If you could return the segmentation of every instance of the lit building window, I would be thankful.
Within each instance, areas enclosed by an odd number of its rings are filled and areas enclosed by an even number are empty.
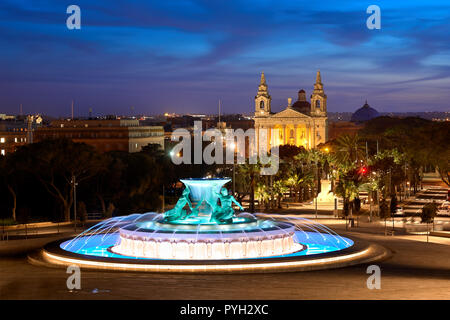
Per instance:
[[[5,138],[3,137],[0,138],[0,143],[5,143]]]
[[[3,155],[5,155],[5,150],[3,148],[1,151],[1,155],[5,156]]]
[[[15,137],[14,140],[15,143],[19,142],[18,141],[17,137]]]

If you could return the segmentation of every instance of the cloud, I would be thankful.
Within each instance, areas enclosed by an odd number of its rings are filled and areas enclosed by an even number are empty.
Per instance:
[[[250,112],[260,70],[265,70],[273,99],[281,107],[288,96],[294,97],[299,87],[311,91],[316,70],[321,68],[332,111],[355,109],[365,97],[370,97],[380,110],[388,109],[407,110],[411,106],[447,110],[450,94],[441,89],[449,77],[449,55],[450,5],[444,1],[434,1],[425,6],[416,0],[403,3],[379,1],[382,12],[382,30],[368,30],[364,24],[368,16],[361,1],[243,1],[178,0],[174,1],[77,0],[82,12],[82,30],[70,31],[65,27],[66,5],[56,0],[35,2],[30,0],[4,1],[0,5],[0,107],[7,112],[15,112],[17,104],[26,102],[42,112],[57,114],[61,104],[75,94],[84,105],[98,105],[97,110],[107,113],[118,112],[130,104],[143,112],[156,113],[167,107],[175,111],[210,112],[219,98],[228,103],[228,112]],[[414,94],[418,90],[428,93],[422,97]],[[432,103],[432,93],[440,96]]]

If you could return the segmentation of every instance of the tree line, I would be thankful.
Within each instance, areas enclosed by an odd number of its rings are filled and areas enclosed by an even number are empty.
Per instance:
[[[401,118],[379,117],[366,123],[363,129],[356,135],[344,135],[310,150],[290,145],[280,146],[279,159],[280,164],[278,174],[271,176],[259,175],[261,164],[224,165],[174,165],[170,159],[171,143],[167,144],[164,150],[157,145],[148,145],[138,153],[117,152],[99,153],[91,146],[62,139],[44,141],[22,146],[16,152],[0,157],[0,218],[11,218],[15,221],[43,220],[68,221],[73,217],[74,183],[77,184],[77,200],[82,216],[85,211],[102,213],[104,217],[140,212],[162,210],[163,203],[175,202],[183,186],[179,183],[179,179],[191,177],[220,176],[234,177],[235,195],[240,202],[246,199],[249,211],[254,212],[256,200],[265,209],[281,207],[281,202],[287,198],[297,202],[308,201],[320,193],[321,179],[328,177],[332,182],[333,192],[343,199],[344,215],[348,215],[350,208],[359,209],[359,192],[366,191],[371,201],[379,206],[380,202],[418,190],[424,171],[437,170],[442,180],[450,187],[450,124],[446,122],[435,122],[417,118]]]
[[[177,183],[180,178],[204,176],[209,167],[182,165],[174,165],[171,160],[168,151],[164,151],[159,145],[150,144],[144,147],[141,152],[131,153],[114,151],[100,154],[94,147],[64,139],[42,141],[22,146],[16,152],[0,157],[0,193],[2,197],[0,204],[0,218],[10,218],[16,222],[47,221],[70,221],[74,216],[73,210],[75,183],[79,217],[83,218],[86,212],[98,212],[107,217],[137,212],[158,211],[162,209],[163,193],[167,204],[174,200],[178,195]]]

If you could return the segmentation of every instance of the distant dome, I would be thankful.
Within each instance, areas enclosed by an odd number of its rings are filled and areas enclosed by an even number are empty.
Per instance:
[[[368,105],[367,100],[366,103],[360,108],[354,112],[351,118],[352,123],[353,122],[364,122],[380,116],[380,115],[377,110],[373,108]]]
[[[306,94],[305,90],[301,89],[298,93],[298,100],[290,107],[304,114],[309,114],[311,110],[311,106],[309,102],[307,101],[306,100]]]

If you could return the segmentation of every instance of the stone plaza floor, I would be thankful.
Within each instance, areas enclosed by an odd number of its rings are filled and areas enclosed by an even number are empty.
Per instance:
[[[272,274],[232,274],[223,275],[132,273],[97,271],[81,271],[81,290],[69,291],[66,286],[67,275],[65,269],[51,268],[32,265],[27,261],[27,252],[56,238],[45,238],[4,241],[0,242],[0,299],[450,299],[450,239],[431,237],[428,244],[424,235],[412,236],[408,235],[386,236],[375,232],[371,233],[362,232],[356,228],[346,231],[344,224],[331,225],[338,233],[375,242],[385,246],[395,253],[390,259],[378,263],[381,269],[381,290],[369,290],[366,285],[368,276],[365,265],[329,270]]]

